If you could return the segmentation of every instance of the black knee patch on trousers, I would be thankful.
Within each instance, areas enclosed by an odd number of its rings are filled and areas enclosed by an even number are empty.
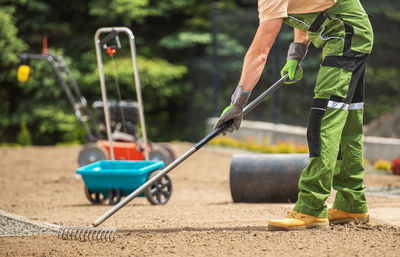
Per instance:
[[[319,157],[321,153],[321,123],[325,113],[329,99],[314,98],[313,101],[310,114],[307,132],[307,137],[309,152],[310,157]]]

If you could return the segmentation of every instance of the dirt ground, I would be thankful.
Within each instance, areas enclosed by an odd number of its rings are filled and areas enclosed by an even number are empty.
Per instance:
[[[294,204],[236,204],[232,202],[229,186],[229,168],[232,154],[206,146],[170,173],[173,185],[173,194],[170,201],[164,206],[151,206],[145,198],[136,198],[103,224],[104,227],[116,227],[118,231],[115,242],[83,242],[58,239],[56,235],[48,234],[22,237],[0,236],[0,256],[295,256],[400,256],[400,227],[372,215],[376,213],[387,214],[400,209],[400,198],[371,196],[367,197],[372,218],[370,225],[340,226],[296,232],[267,232],[267,223],[269,219],[282,217],[292,208]],[[111,207],[107,205],[95,206],[90,204],[84,195],[82,179],[76,177],[77,159],[80,147],[50,147],[0,148],[0,186],[2,190],[0,197],[0,209],[7,212],[21,215],[33,220],[61,225],[74,225],[85,226],[90,224]],[[374,174],[367,174],[366,185],[400,185],[400,177]],[[173,147],[179,156],[189,148],[190,144],[174,144]],[[332,203],[333,197],[329,197],[328,204]]]

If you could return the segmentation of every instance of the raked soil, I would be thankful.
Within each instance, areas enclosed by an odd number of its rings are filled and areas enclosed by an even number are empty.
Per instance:
[[[327,228],[293,232],[271,232],[267,230],[268,219],[282,217],[294,207],[292,203],[276,204],[238,204],[232,202],[229,185],[229,167],[233,151],[206,146],[183,163],[170,173],[173,185],[173,193],[169,202],[163,206],[153,206],[144,198],[135,199],[109,219],[101,226],[117,228],[116,242],[83,242],[59,239],[55,234],[42,234],[18,236],[0,236],[0,256],[400,256],[400,219],[395,220],[400,209],[400,198],[370,195],[367,198],[372,218],[370,224],[364,225],[331,226]],[[83,182],[75,173],[77,167],[77,157],[81,148],[77,146],[56,147],[0,148],[0,210],[40,223],[44,222],[60,225],[88,226],[111,207],[105,204],[100,206],[91,205],[84,195]],[[400,186],[400,177],[372,173],[367,173],[365,182],[366,186]],[[190,144],[181,143],[172,145],[178,156],[190,148]],[[333,200],[332,195],[327,201],[330,206]]]

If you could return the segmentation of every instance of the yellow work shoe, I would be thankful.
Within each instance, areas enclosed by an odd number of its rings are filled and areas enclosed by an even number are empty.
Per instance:
[[[328,218],[330,223],[335,224],[344,224],[346,223],[353,222],[357,224],[362,223],[368,223],[369,221],[369,217],[368,213],[353,213],[345,212],[335,208],[329,208],[328,211]]]
[[[285,219],[280,219],[270,220],[268,226],[268,230],[275,231],[282,231],[299,230],[311,228],[322,227],[329,227],[329,222],[327,218],[323,218],[317,217],[312,216],[295,211],[290,211]]]

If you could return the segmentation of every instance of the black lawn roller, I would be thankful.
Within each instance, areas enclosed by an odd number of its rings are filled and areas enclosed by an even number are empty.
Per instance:
[[[242,154],[238,155],[234,155],[231,162],[230,173],[230,185],[233,202],[258,203],[269,203],[296,202],[298,195],[298,181],[302,170],[307,166],[309,161],[308,154]]]

